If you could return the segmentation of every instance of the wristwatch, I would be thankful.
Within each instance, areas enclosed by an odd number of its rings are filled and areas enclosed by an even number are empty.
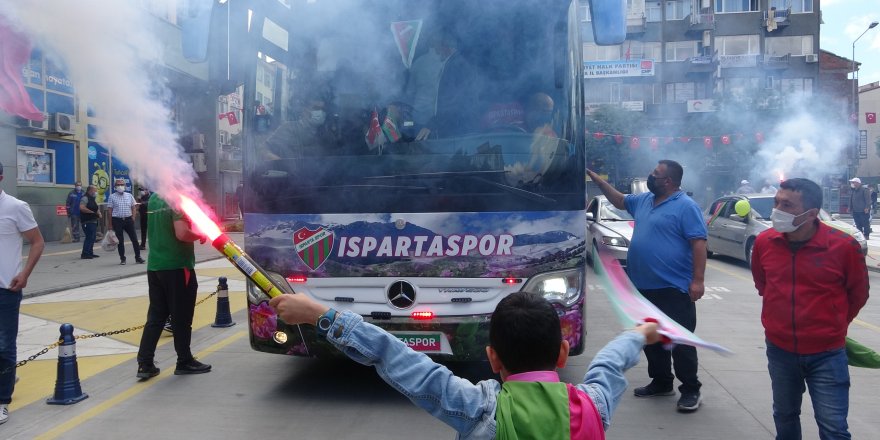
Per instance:
[[[326,337],[329,330],[335,320],[337,315],[337,311],[331,308],[330,309],[318,317],[315,325],[318,333],[322,336]]]

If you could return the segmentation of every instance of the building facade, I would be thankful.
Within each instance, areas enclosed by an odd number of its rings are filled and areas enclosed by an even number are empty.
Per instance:
[[[875,191],[879,190],[880,178],[880,126],[877,122],[877,117],[880,112],[880,82],[875,82],[858,87],[858,98],[859,110],[857,114],[859,134],[859,163],[856,175],[867,183],[872,184]]]
[[[46,240],[60,240],[68,224],[64,208],[66,196],[77,181],[98,186],[99,200],[106,200],[115,179],[125,179],[127,191],[136,192],[140,182],[131,182],[129,166],[118,158],[111,146],[104,144],[98,136],[101,118],[90,110],[87,100],[77,94],[76,84],[38,48],[33,48],[28,63],[22,68],[22,81],[33,103],[47,118],[42,122],[30,121],[4,114],[0,115],[0,159],[6,169],[2,189],[29,203]],[[220,157],[218,149],[218,98],[208,82],[208,62],[190,62],[184,56],[182,46],[183,36],[179,21],[180,7],[175,1],[143,1],[139,3],[151,17],[151,25],[163,48],[164,65],[157,68],[168,90],[168,102],[174,123],[181,135],[180,144],[191,158],[198,177],[197,183],[209,204],[219,212],[224,198],[220,184]]]
[[[705,197],[713,197],[724,188],[736,187],[744,173],[731,158],[721,157],[717,147],[726,143],[751,144],[754,150],[764,134],[752,127],[752,120],[726,124],[718,110],[726,104],[736,103],[761,111],[781,111],[787,98],[818,94],[820,17],[818,0],[627,0],[627,34],[625,43],[615,46],[599,46],[593,43],[592,24],[586,1],[582,2],[581,12],[585,74],[584,87],[588,115],[607,105],[638,114],[639,128],[623,136],[642,136],[629,145],[634,148],[663,145],[682,147],[680,139],[700,153],[714,149],[706,158],[706,173],[716,180],[700,189],[712,192]]]

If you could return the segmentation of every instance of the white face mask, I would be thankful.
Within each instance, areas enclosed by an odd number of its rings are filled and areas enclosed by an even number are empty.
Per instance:
[[[80,186],[75,186],[75,190],[78,192],[80,192],[82,189],[82,187]]]
[[[116,186],[116,190],[119,194],[120,193],[124,192],[125,188],[125,186]]]
[[[795,226],[794,222],[799,217],[805,214],[809,211],[803,213],[797,216],[774,208],[772,211],[770,218],[774,229],[781,233],[788,233],[796,231],[803,224]]]

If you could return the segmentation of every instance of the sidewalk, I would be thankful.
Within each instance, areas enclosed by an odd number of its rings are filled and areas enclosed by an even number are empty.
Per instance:
[[[94,251],[100,258],[89,260],[80,259],[82,243],[47,242],[42,257],[30,277],[23,296],[28,298],[99,283],[116,280],[146,273],[146,264],[135,263],[133,247],[126,236],[125,247],[127,265],[120,265],[117,251],[107,252],[100,248],[99,244],[95,244]],[[221,254],[207,243],[201,244],[196,243],[195,248],[196,263],[222,258]],[[244,245],[243,234],[232,232],[227,234],[240,246]],[[141,251],[142,258],[148,259],[150,245],[148,241],[147,249]],[[26,257],[29,251],[29,246],[25,245],[22,257]]]

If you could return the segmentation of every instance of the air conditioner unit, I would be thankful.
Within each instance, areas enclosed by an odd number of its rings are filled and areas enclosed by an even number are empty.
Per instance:
[[[75,116],[70,114],[62,113],[54,113],[51,118],[50,123],[50,132],[55,133],[69,135],[75,134],[76,124]]]
[[[817,63],[819,60],[819,56],[816,54],[809,54],[805,55],[805,62],[808,63]]]

